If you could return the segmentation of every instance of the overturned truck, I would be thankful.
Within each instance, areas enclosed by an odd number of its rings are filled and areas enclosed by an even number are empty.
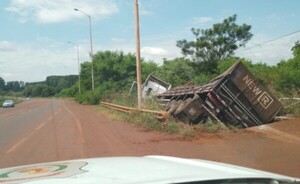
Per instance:
[[[193,124],[197,124],[205,121],[209,118],[224,125],[232,125],[243,128],[255,126],[271,122],[278,113],[283,107],[283,106],[273,94],[269,90],[262,86],[244,65],[240,62],[237,62],[229,68],[229,69],[219,76],[215,78],[208,83],[203,85],[186,85],[177,87],[169,90],[164,93],[157,96],[159,101],[165,104],[165,109],[176,118],[186,123]]]

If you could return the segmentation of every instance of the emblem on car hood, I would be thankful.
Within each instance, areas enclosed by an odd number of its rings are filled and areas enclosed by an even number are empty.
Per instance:
[[[2,170],[0,174],[0,183],[11,183],[26,182],[36,180],[48,179],[57,178],[64,178],[69,177],[80,174],[85,172],[87,171],[81,170],[83,166],[87,165],[87,162],[81,161],[69,161],[71,162],[53,163],[39,164],[35,165],[6,169]]]

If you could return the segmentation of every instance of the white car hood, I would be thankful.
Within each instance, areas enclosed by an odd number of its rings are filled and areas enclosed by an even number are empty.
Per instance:
[[[4,169],[0,169],[0,183],[48,184],[52,183],[59,184],[83,184],[87,183],[91,184],[108,183],[120,183],[124,184],[128,183],[132,184],[137,183],[176,183],[192,181],[201,181],[225,179],[262,178],[271,178],[276,180],[299,181],[298,179],[294,178],[246,168],[225,164],[202,160],[183,159],[179,158],[162,156],[148,156],[144,157],[113,157],[75,160],[55,162],[16,167]]]

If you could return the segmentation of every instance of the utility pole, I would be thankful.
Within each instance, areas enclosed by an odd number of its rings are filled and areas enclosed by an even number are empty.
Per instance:
[[[81,88],[80,73],[80,64],[79,51],[78,44],[76,45],[77,49],[77,53],[78,65],[78,80],[79,94],[81,94]]]
[[[91,71],[92,85],[92,89],[94,92],[94,76],[93,61],[93,46],[92,35],[92,31],[91,16],[83,11],[77,8],[74,8],[74,10],[80,12],[88,17],[89,21],[89,25],[90,39],[90,53],[89,53],[91,60]]]
[[[79,94],[81,94],[81,88],[80,73],[80,61],[79,52],[79,48],[78,44],[72,43],[74,42],[69,41],[68,43],[72,44],[76,46],[77,53],[78,67],[78,82]]]
[[[141,94],[142,96],[141,82],[142,84],[141,79],[141,73],[140,56],[140,39],[139,22],[139,15],[138,4],[138,0],[135,0],[135,14],[136,32],[136,65],[137,81],[138,105],[138,109],[142,108],[141,107],[142,99]]]

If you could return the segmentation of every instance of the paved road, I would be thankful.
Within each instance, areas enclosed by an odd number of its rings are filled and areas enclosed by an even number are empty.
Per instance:
[[[65,118],[73,118],[67,110],[67,107],[64,106],[64,101],[58,100],[53,100],[43,99],[41,100],[30,100],[17,105],[15,108],[5,109],[1,109],[0,114],[0,133],[1,137],[0,142],[0,153],[2,158],[0,162],[0,166],[27,164],[46,161],[58,160],[60,156],[58,141],[59,137],[58,136],[60,132],[63,128],[68,132],[76,132],[74,124],[67,127],[72,120],[70,120],[63,122]],[[78,136],[72,136],[76,141]],[[75,155],[77,154],[74,150]]]
[[[110,120],[104,116],[92,106],[80,105],[71,100],[53,99],[34,99],[18,104],[15,108],[7,109],[0,109],[0,168],[21,165],[71,159],[96,157],[111,156],[132,156],[155,155],[166,155],[190,158],[198,158],[235,164],[269,171],[286,175],[300,177],[300,119],[278,122],[258,127],[242,130],[235,132],[223,132],[215,134],[202,133],[198,136],[190,140],[184,140],[178,136],[170,135],[157,132],[149,132],[124,122]]]
[[[88,106],[80,105],[71,100],[49,99],[33,99],[19,104],[14,108],[0,110],[0,168],[21,165],[61,160],[107,156],[144,155],[147,150],[139,146],[139,142],[143,142],[162,137],[159,133],[151,133],[144,136],[145,132],[138,130],[127,123],[111,121],[96,111],[94,106]]]

